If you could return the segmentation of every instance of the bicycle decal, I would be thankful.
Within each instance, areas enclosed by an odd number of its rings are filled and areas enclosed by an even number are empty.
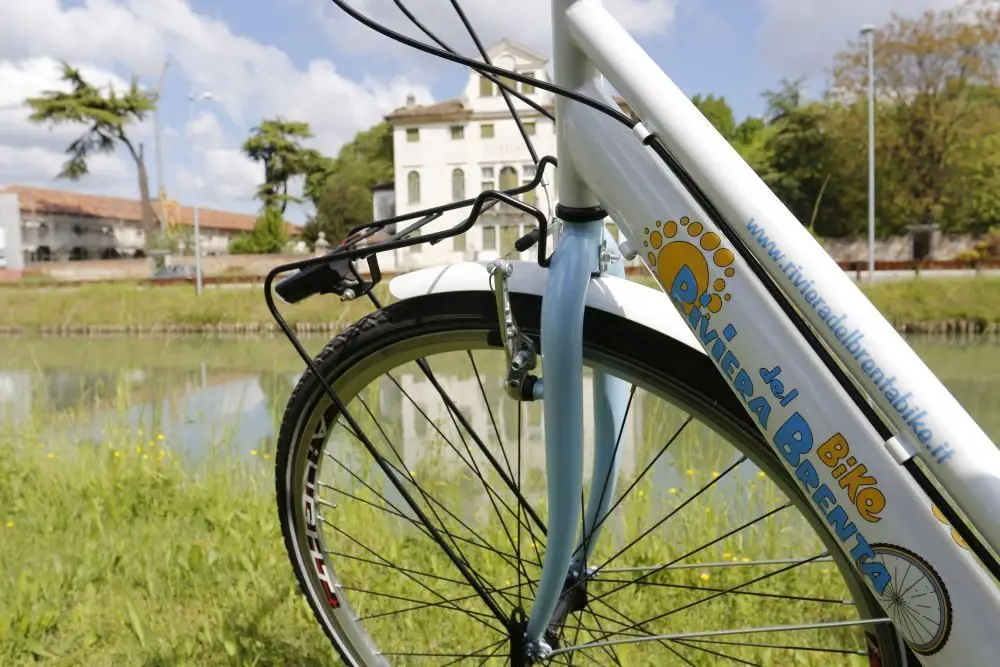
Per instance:
[[[852,328],[848,322],[849,313],[835,313],[814,286],[814,280],[808,278],[803,266],[788,258],[773,239],[769,238],[763,229],[752,218],[745,224],[756,243],[765,251],[769,259],[791,280],[793,285],[823,320],[841,346],[860,364],[861,371],[868,376],[896,412],[900,414],[914,437],[939,464],[945,463],[955,452],[948,442],[935,444],[934,432],[924,421],[929,410],[915,402],[912,392],[896,385],[896,376],[888,376],[862,343],[866,333],[856,327]]]
[[[927,656],[937,653],[945,646],[949,636],[953,619],[950,598],[944,585],[937,573],[923,558],[904,548],[889,544],[876,544],[872,546],[877,558],[892,573],[895,583],[887,587],[879,596],[879,601],[892,620],[894,625],[915,652]]]
[[[952,527],[951,526],[948,520],[943,514],[937,506],[932,504],[931,507],[933,515],[942,523],[952,530],[950,532],[953,540],[961,547],[966,550],[970,550],[970,548],[964,539],[960,535],[957,530]]]
[[[739,335],[734,323],[719,324],[719,319],[730,294],[718,295],[726,286],[724,278],[736,276],[732,251],[723,247],[717,234],[705,231],[701,223],[682,217],[679,222],[693,241],[677,240],[680,229],[673,220],[662,226],[659,220],[653,230],[646,228],[646,246],[658,251],[647,256],[670,297],[687,316],[686,321],[762,428],[771,433],[771,443],[793,471],[797,479],[850,555],[858,570],[880,596],[891,585],[892,577],[882,563],[876,559],[869,542],[830,487],[834,483],[846,492],[850,504],[865,523],[879,522],[887,502],[875,477],[868,475],[866,466],[850,454],[850,445],[841,433],[835,433],[816,447],[816,439],[808,421],[798,410],[792,413],[773,431],[768,428],[773,406],[788,407],[799,395],[798,389],[787,388],[780,378],[781,365],[769,365],[754,372],[765,382],[763,391],[757,393],[752,375],[728,345]],[[829,470],[830,484],[821,479],[819,470]]]
[[[309,549],[309,559],[314,567],[314,571],[323,588],[328,602],[332,608],[340,608],[340,603],[338,598],[334,591],[334,584],[326,567],[323,553],[316,524],[317,515],[316,486],[316,478],[318,471],[318,463],[322,454],[327,432],[325,417],[320,422],[316,431],[312,436],[310,444],[306,454],[306,472],[303,497],[306,541]]]
[[[729,265],[735,260],[732,251],[721,247],[721,238],[714,232],[706,232],[702,224],[685,216],[676,221],[670,220],[666,224],[656,221],[654,230],[644,229],[648,237],[644,245],[655,250],[647,252],[647,259],[665,285],[671,285],[679,272],[685,267],[691,269],[699,294],[705,293],[711,278],[709,261],[704,253],[712,253],[711,264],[723,269],[724,276],[716,276],[712,283],[713,291],[706,306],[711,313],[719,313],[724,301],[730,301],[731,295],[722,293],[726,286],[725,278],[735,276],[735,269]],[[676,236],[684,227],[692,241],[681,240]],[[686,312],[690,313],[690,308],[686,308]]]

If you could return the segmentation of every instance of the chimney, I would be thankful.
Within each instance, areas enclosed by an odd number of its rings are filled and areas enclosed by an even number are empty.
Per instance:
[[[415,95],[411,93],[412,94],[407,94],[406,99],[406,107],[412,107],[416,105]]]

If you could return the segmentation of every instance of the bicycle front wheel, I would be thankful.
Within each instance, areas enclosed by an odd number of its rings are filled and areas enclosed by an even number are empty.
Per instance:
[[[317,358],[318,367],[364,434],[350,429],[311,371],[302,376],[289,402],[280,432],[276,461],[277,501],[285,542],[295,573],[314,614],[344,662],[350,665],[521,665],[511,646],[513,621],[530,611],[544,556],[547,517],[541,404],[513,402],[502,390],[505,364],[492,293],[469,292],[421,296],[384,307],[332,340]],[[554,664],[665,665],[766,664],[794,665],[869,664],[873,653],[884,666],[911,664],[896,632],[810,508],[809,503],[756,430],[705,355],[644,326],[589,308],[584,323],[585,383],[596,369],[626,380],[632,386],[621,441],[622,463],[610,512],[592,557],[583,599],[553,627]],[[520,327],[538,343],[541,298],[513,293],[510,301]]]

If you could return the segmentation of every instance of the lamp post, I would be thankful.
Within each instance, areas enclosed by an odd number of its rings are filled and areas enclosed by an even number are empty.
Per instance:
[[[874,26],[864,25],[861,29],[861,35],[867,38],[868,56],[868,141],[869,164],[868,205],[869,267],[868,278],[869,282],[874,282],[875,260],[875,123],[874,66]]]
[[[194,234],[195,256],[196,284],[196,295],[201,296],[203,286],[202,281],[201,258],[200,237],[199,208],[196,202],[193,206],[193,224]],[[213,97],[211,93],[206,91],[196,95],[193,93],[189,95],[189,127],[193,124],[194,114],[194,106],[196,102],[206,100],[211,100]]]

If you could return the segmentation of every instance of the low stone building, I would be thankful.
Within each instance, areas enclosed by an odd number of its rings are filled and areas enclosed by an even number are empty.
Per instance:
[[[0,188],[0,266],[19,271],[29,264],[51,261],[137,258],[145,256],[147,239],[142,224],[142,212],[139,200],[85,194],[49,189],[13,185]],[[232,236],[252,230],[256,218],[254,214],[239,213],[199,207],[199,224],[202,253],[207,256],[226,254]],[[165,212],[160,202],[153,202],[157,216],[167,220],[168,224],[191,228],[195,222],[193,207],[167,204]],[[295,235],[299,228],[289,224],[289,231]]]

